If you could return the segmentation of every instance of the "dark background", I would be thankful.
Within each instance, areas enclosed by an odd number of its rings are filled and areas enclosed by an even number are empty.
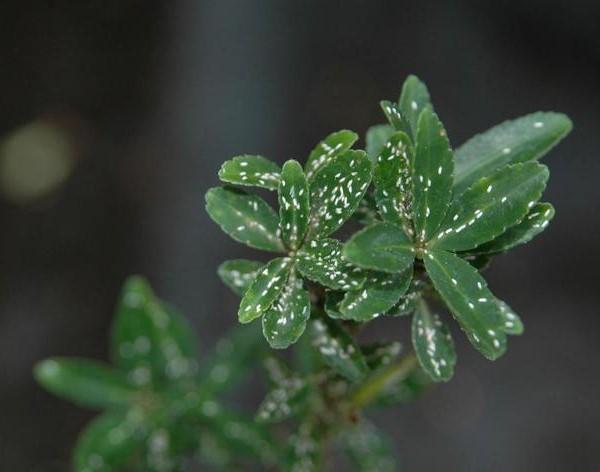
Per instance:
[[[600,470],[600,416],[598,278],[600,135],[597,118],[600,108],[600,3],[565,0],[419,2],[339,1],[151,1],[147,0],[2,1],[0,15],[0,242],[0,469],[19,471],[64,471],[78,431],[92,415],[45,393],[31,381],[31,366],[49,355],[74,355],[106,359],[109,324],[121,281],[130,273],[146,274],[160,295],[180,307],[200,334],[204,351],[235,322],[236,298],[216,279],[215,268],[225,258],[255,256],[220,232],[203,211],[203,193],[215,183],[219,163],[240,152],[261,153],[281,163],[288,158],[304,159],[313,145],[330,131],[348,127],[362,133],[370,125],[384,120],[376,102],[383,98],[396,98],[406,74],[415,73],[425,80],[454,145],[500,121],[540,109],[568,112],[576,130],[547,160],[553,174],[545,198],[555,204],[558,215],[547,232],[534,243],[497,260],[487,276],[495,292],[514,306],[526,322],[526,335],[512,339],[508,354],[493,364],[484,360],[458,335],[459,361],[454,381],[436,388],[415,404],[386,411],[377,422],[394,436],[404,470],[501,471]],[[393,337],[407,340],[408,323],[379,321]],[[29,161],[14,156],[33,155]]]

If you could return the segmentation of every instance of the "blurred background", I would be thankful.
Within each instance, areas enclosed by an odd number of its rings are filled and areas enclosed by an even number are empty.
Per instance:
[[[216,183],[220,162],[239,153],[260,153],[280,163],[289,158],[303,159],[322,136],[344,127],[361,132],[384,119],[376,103],[382,98],[396,98],[406,74],[415,73],[426,82],[454,145],[501,121],[541,109],[567,112],[576,124],[573,134],[546,159],[553,175],[545,198],[555,204],[558,215],[547,232],[533,243],[497,260],[487,275],[493,289],[523,316],[527,335],[512,339],[508,354],[493,364],[480,357],[458,333],[459,361],[454,381],[430,391],[420,402],[381,413],[376,421],[394,437],[403,470],[501,471],[600,470],[600,375],[600,345],[598,299],[600,171],[598,112],[600,108],[600,3],[569,0],[415,2],[351,1],[278,1],[4,0],[0,11],[0,470],[65,471],[78,430],[94,415],[44,393],[31,379],[32,364],[52,354],[107,359],[107,334],[120,284],[128,273],[145,273],[161,297],[173,302],[189,317],[200,336],[204,353],[235,321],[237,299],[216,277],[215,268],[225,258],[258,256],[223,235],[204,213],[203,193]],[[382,320],[379,329],[391,337],[407,341],[408,323]]]

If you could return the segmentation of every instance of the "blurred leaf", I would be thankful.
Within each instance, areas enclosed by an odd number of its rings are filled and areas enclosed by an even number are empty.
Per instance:
[[[365,283],[361,289],[348,291],[339,305],[339,310],[345,319],[349,319],[361,322],[365,322],[375,318],[385,313],[395,305],[408,288],[412,277],[412,267],[399,274],[389,274],[378,272],[373,272],[369,273]]]
[[[428,250],[424,259],[426,269],[435,287],[469,339],[475,348],[488,359],[494,360],[501,356],[506,351],[506,337],[502,324],[502,319],[496,299],[487,286],[485,281],[474,268],[465,261],[451,253],[439,250]]]
[[[370,225],[374,223],[379,221],[378,209],[374,197],[371,193],[367,192],[360,203],[352,217],[362,225]]]
[[[243,296],[245,292],[254,280],[260,269],[265,265],[261,262],[241,259],[227,261],[221,264],[218,269],[218,274],[222,281],[234,291],[238,295]]]
[[[313,343],[315,347],[321,355],[325,363],[340,375],[353,382],[359,382],[368,372],[368,367],[359,347],[355,343],[351,336],[342,328],[332,320],[324,319],[317,319],[313,321],[312,326],[315,333]]]
[[[431,109],[425,108],[419,117],[412,177],[413,201],[412,206],[414,227],[417,237],[422,241],[427,241],[435,235],[449,208],[452,196],[453,170],[453,154],[443,125],[435,113]]]
[[[151,433],[147,440],[147,445],[144,472],[182,472],[181,459],[178,457],[173,449],[172,439],[170,431],[164,428],[158,428]]]
[[[241,382],[253,372],[251,366],[264,356],[267,348],[261,330],[258,325],[242,325],[234,328],[224,337],[217,342],[212,354],[204,358],[200,365],[198,377],[201,383],[199,390],[205,397],[212,398],[237,388]]]
[[[475,248],[471,253],[482,254],[494,254],[507,251],[519,245],[527,243],[543,231],[554,216],[555,211],[552,205],[548,203],[539,203],[533,206],[525,218],[518,224],[511,227],[499,236],[489,242]]]
[[[274,423],[283,421],[291,417],[300,410],[307,396],[308,390],[308,385],[301,377],[293,375],[286,378],[277,383],[275,387],[270,390],[259,407],[256,416],[257,421],[265,423]]]
[[[78,472],[88,472],[93,471],[98,472],[135,471],[127,463],[135,453],[141,449],[145,439],[144,435],[134,421],[128,420],[124,414],[108,412],[95,418],[87,427],[79,438],[73,454],[74,470]]]
[[[305,277],[329,288],[344,290],[360,287],[364,281],[364,277],[362,272],[353,267],[343,260],[341,256],[342,250],[342,245],[339,241],[332,239],[327,238],[315,241],[312,241],[304,246],[297,254],[297,266],[300,273]]]
[[[399,108],[405,120],[409,123],[410,129],[406,132],[415,139],[417,134],[418,122],[419,117],[424,108],[428,108],[432,109],[432,106],[429,93],[425,84],[417,77],[413,75],[409,75],[403,85],[401,95],[399,99]]]
[[[280,180],[281,170],[277,164],[261,156],[255,155],[241,155],[229,160],[224,163],[218,173],[219,177],[223,182],[240,185],[261,187],[266,189],[273,190],[277,190]]]
[[[393,472],[398,470],[397,466],[393,453],[393,443],[372,425],[363,419],[360,423],[344,430],[340,438],[344,449],[350,460],[353,465],[353,470],[359,472]]]
[[[473,137],[455,151],[455,167],[454,190],[455,198],[481,178],[490,175],[506,165],[538,159],[544,155],[572,130],[572,122],[565,114],[550,112],[537,112],[513,120],[507,121]]]
[[[432,380],[437,382],[450,380],[454,373],[454,367],[456,363],[456,354],[453,341],[448,327],[442,322],[437,314],[431,314],[425,302],[422,298],[417,305],[416,311],[413,316],[412,327],[412,342],[419,362],[424,371],[430,376]]]
[[[241,323],[248,323],[259,317],[268,310],[278,297],[286,283],[288,278],[292,263],[291,259],[287,258],[276,258],[271,261],[261,269],[253,282],[247,290],[242,298],[238,313],[238,318]]]
[[[401,343],[395,341],[393,342],[379,342],[371,344],[365,346],[361,346],[361,350],[370,369],[372,370],[376,370],[389,364],[398,357],[402,350],[402,346]]]
[[[139,277],[131,277],[125,282],[113,327],[111,346],[114,363],[126,372],[130,381],[139,386],[193,376],[196,372],[196,342],[193,333],[185,319],[168,306],[163,304],[155,297],[146,281]]]
[[[375,186],[375,198],[383,220],[403,226],[411,228],[412,204],[412,192],[411,169],[413,157],[412,145],[409,137],[404,132],[397,132],[390,139],[384,147],[377,159],[374,171],[373,182]]]
[[[546,167],[535,162],[528,162],[505,167],[489,177],[482,178],[464,193],[460,198],[454,202],[438,235],[433,242],[435,247],[454,251],[469,250],[489,241],[504,233],[506,229],[521,222],[529,210],[541,196],[546,184],[549,173]]]
[[[371,180],[371,163],[364,151],[351,150],[330,160],[329,159],[310,183],[311,214],[309,225],[308,240],[326,237],[337,230],[344,222],[350,218],[362,200]]]
[[[280,227],[283,241],[289,249],[295,250],[302,244],[307,228],[310,208],[308,186],[303,170],[299,163],[291,159],[284,164],[278,192],[279,197],[280,215]]]
[[[317,472],[322,469],[321,460],[323,452],[323,434],[315,423],[311,418],[307,418],[300,424],[297,432],[290,437],[289,442],[291,449],[291,457],[287,469],[291,472]]]
[[[307,321],[310,317],[311,309],[309,294],[303,287],[302,279],[297,277],[295,270],[292,270],[278,298],[267,311],[262,319],[263,333],[272,348],[277,349],[284,349],[295,343],[305,330]]]
[[[354,132],[346,130],[342,130],[330,134],[312,150],[307,160],[305,168],[307,180],[310,182],[323,167],[327,165],[336,158],[346,153],[353,145],[357,141],[358,137]]]
[[[127,406],[131,401],[137,390],[128,383],[125,376],[102,363],[81,359],[51,358],[38,363],[35,367],[34,372],[37,381],[48,390],[56,395],[67,399],[79,405],[97,408],[103,408],[111,406]]]
[[[404,271],[412,265],[415,257],[415,250],[412,243],[400,228],[390,223],[377,223],[355,233],[345,245],[343,251],[344,258],[353,264],[363,268],[393,273],[399,273]]]
[[[380,124],[372,126],[367,130],[365,139],[366,143],[366,147],[365,149],[370,159],[374,163],[381,152],[386,143],[395,131],[393,127],[387,124]]]
[[[284,249],[279,237],[279,219],[276,213],[264,200],[257,196],[249,194],[241,190],[230,188],[211,188],[206,195],[206,209],[210,217],[220,226],[222,230],[234,239],[256,249],[275,252],[280,252]]]

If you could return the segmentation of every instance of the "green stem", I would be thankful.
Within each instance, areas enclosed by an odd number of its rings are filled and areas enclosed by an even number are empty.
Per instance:
[[[379,394],[392,384],[405,379],[413,370],[417,364],[417,360],[414,353],[409,353],[403,359],[396,363],[388,366],[371,377],[354,392],[350,399],[351,408],[359,410],[367,406],[376,399]]]

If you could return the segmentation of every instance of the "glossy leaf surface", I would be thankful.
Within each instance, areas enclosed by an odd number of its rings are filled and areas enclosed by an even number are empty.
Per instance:
[[[432,108],[430,97],[429,93],[425,84],[419,80],[419,78],[411,74],[404,82],[401,94],[399,100],[399,108],[405,119],[409,124],[411,133],[407,133],[414,138],[417,134],[418,120],[420,115],[424,108]]]
[[[487,287],[486,282],[470,264],[452,253],[439,250],[428,250],[424,258],[426,270],[436,289],[448,307],[475,348],[487,358],[493,360],[501,356],[506,351],[506,337],[502,324],[502,319],[496,298]]]
[[[350,218],[360,203],[371,180],[371,163],[364,151],[357,151],[351,150],[328,161],[315,176],[310,185],[311,212],[308,239],[315,239],[328,236],[339,228],[344,222]]]
[[[454,251],[468,250],[492,240],[506,231],[506,229],[521,222],[530,209],[540,197],[548,179],[548,171],[546,167],[535,162],[528,162],[505,167],[489,177],[482,178],[470,188],[454,203],[440,232],[433,242],[435,247]]]
[[[238,318],[241,323],[248,323],[257,318],[267,311],[279,296],[286,284],[292,264],[291,258],[276,258],[271,261],[261,269],[253,282],[245,293],[241,301],[238,313]]]
[[[389,139],[395,131],[393,127],[387,124],[381,124],[372,126],[367,130],[365,139],[366,143],[366,147],[365,149],[372,162],[375,162]]]
[[[318,172],[332,160],[342,155],[351,148],[354,143],[358,140],[358,135],[352,131],[342,130],[330,134],[313,149],[308,157],[305,169],[307,178],[310,182]]]
[[[513,120],[507,121],[473,137],[455,151],[455,169],[454,190],[456,197],[481,178],[490,175],[499,169],[507,165],[541,158],[572,130],[571,120],[565,114],[550,112],[537,112]]]
[[[261,187],[271,190],[276,190],[279,184],[281,170],[277,164],[261,156],[255,155],[241,155],[229,160],[224,163],[218,173],[219,177],[223,182],[240,185]]]
[[[354,234],[350,240],[344,246],[343,257],[347,260],[358,267],[392,273],[399,273],[404,271],[412,265],[415,257],[415,251],[412,243],[399,227],[390,223],[377,223]]]
[[[231,188],[213,188],[206,193],[206,209],[211,218],[228,234],[235,240],[257,249],[276,252],[280,252],[284,249],[279,237],[279,218],[273,209],[262,199],[256,195],[252,195],[240,190]]]
[[[285,163],[282,170],[281,179],[278,193],[280,210],[280,226],[282,239],[289,249],[294,250],[300,246],[304,238],[307,228],[310,208],[308,186],[304,172],[302,168],[298,162],[291,160]]]
[[[435,113],[427,107],[419,116],[412,181],[413,199],[412,203],[414,227],[417,237],[422,241],[427,241],[433,236],[445,217],[451,201],[453,177],[453,154],[444,127]]]

